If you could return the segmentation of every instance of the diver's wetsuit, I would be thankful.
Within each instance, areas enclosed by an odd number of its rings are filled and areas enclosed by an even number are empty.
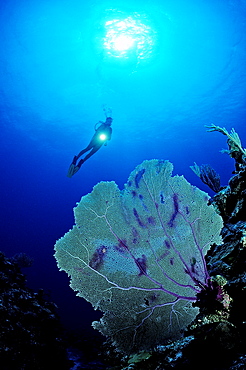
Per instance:
[[[103,123],[96,130],[96,131],[87,147],[80,152],[77,157],[77,159],[82,155],[88,151],[91,150],[85,157],[85,158],[80,160],[77,166],[79,167],[88,159],[101,148],[102,145],[107,141],[111,139],[112,131],[112,129],[109,124]],[[104,134],[106,139],[102,139],[101,140],[100,135]]]
[[[67,177],[72,177],[80,168],[83,163],[101,148],[101,146],[111,139],[112,131],[111,125],[112,121],[112,117],[107,117],[105,122],[102,122],[102,123],[96,130],[90,142],[87,147],[80,152],[77,156],[74,156],[73,160],[70,166]],[[90,150],[90,152],[86,155],[84,159],[82,159],[76,164],[77,160],[85,153]],[[104,137],[100,136],[103,135]]]

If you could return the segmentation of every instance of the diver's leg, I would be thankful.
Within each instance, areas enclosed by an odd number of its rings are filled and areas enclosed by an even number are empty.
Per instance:
[[[71,164],[76,165],[76,163],[78,158],[79,157],[75,155],[73,159]]]
[[[95,153],[99,150],[102,145],[103,144],[95,146],[94,146],[90,152],[86,155],[84,159],[81,159],[78,163],[77,167],[79,167],[80,168],[83,163],[87,160]]]
[[[81,151],[76,157],[77,159],[81,156],[88,151],[93,148],[93,144],[92,141],[91,141],[86,148]]]
[[[95,146],[94,146],[90,152],[86,155],[83,161],[85,162],[87,160],[101,148],[102,144],[99,145]]]
[[[84,162],[87,159],[99,149],[101,147],[94,147],[94,144],[92,140],[91,141],[87,147],[80,152],[77,156],[75,155],[70,166],[68,171],[67,176],[71,178],[80,168],[81,166]],[[76,163],[79,157],[89,150],[91,149],[93,150],[85,157],[85,159],[80,160],[76,166]]]
[[[67,176],[71,178],[80,168],[83,162],[83,159],[80,160],[78,164],[79,165],[76,165],[78,158],[93,147],[92,144],[92,142],[90,142],[88,146],[84,149],[77,155],[75,155],[72,161],[68,170]]]

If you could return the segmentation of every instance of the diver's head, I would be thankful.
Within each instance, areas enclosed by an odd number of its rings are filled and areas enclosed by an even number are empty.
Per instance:
[[[111,117],[107,117],[105,123],[105,124],[110,125],[112,124],[113,119]]]

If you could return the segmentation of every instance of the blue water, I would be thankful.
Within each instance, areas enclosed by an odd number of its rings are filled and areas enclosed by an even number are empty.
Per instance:
[[[226,146],[226,138],[218,133],[207,133],[204,126],[213,123],[229,130],[234,127],[246,147],[246,29],[246,0],[174,0],[108,1],[48,0],[42,1],[10,0],[0,4],[0,40],[1,50],[0,65],[1,93],[0,97],[1,117],[0,155],[1,177],[1,248],[8,257],[23,251],[35,259],[32,267],[25,270],[29,286],[35,289],[44,288],[58,305],[61,318],[67,327],[89,331],[91,321],[98,317],[82,299],[77,297],[69,287],[66,274],[58,271],[53,254],[53,245],[73,224],[73,208],[82,196],[90,192],[96,183],[103,180],[115,180],[122,189],[130,172],[145,159],[159,158],[173,161],[175,173],[182,174],[193,184],[212,194],[206,186],[202,184],[189,167],[195,162],[199,164],[209,163],[221,176],[222,184],[226,185],[233,170],[233,160],[219,151]],[[150,37],[147,42],[121,54],[105,48],[106,22],[130,18],[146,26]],[[105,119],[103,107],[112,108],[113,124],[112,140],[84,164],[79,172],[72,178],[65,177],[72,157],[87,145],[93,133],[94,123]]]

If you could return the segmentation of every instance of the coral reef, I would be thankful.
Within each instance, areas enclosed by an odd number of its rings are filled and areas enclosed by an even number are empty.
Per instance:
[[[42,290],[36,293],[27,288],[25,282],[25,277],[21,272],[19,264],[28,263],[30,266],[30,260],[26,255],[22,254],[11,259],[6,258],[2,252],[0,252],[0,346],[1,370],[40,370],[56,368],[63,369],[68,369],[68,362],[66,358],[66,350],[61,336],[62,332],[56,312],[56,308],[55,304],[46,300]]]
[[[222,152],[224,152],[228,153],[231,157],[236,159],[236,161],[237,161],[241,160],[238,158],[242,157],[245,159],[246,154],[246,150],[242,146],[241,141],[239,136],[234,129],[235,128],[232,128],[230,133],[225,129],[227,128],[222,128],[213,124],[209,126],[204,126],[208,128],[207,132],[211,132],[216,131],[221,133],[226,136],[227,136],[228,140],[227,141],[229,148],[228,150],[222,150]]]
[[[96,324],[103,333],[112,337],[113,332],[105,331],[110,320],[117,334],[126,340],[123,334],[124,326],[117,329],[114,323],[123,319],[128,320],[124,314],[140,316],[140,322],[132,321],[127,328],[134,329],[134,341],[137,336],[139,328],[144,328],[143,336],[153,344],[151,335],[156,335],[156,347],[148,349],[139,341],[130,355],[123,356],[112,347],[110,341],[105,343],[103,358],[108,360],[108,369],[121,370],[152,370],[169,369],[184,370],[197,369],[200,364],[213,370],[242,370],[246,368],[246,356],[245,352],[246,336],[245,324],[246,320],[245,306],[246,296],[245,286],[246,276],[245,266],[246,248],[246,152],[243,148],[238,135],[233,128],[230,133],[224,128],[212,124],[208,131],[217,131],[226,136],[229,148],[226,152],[235,160],[235,171],[227,186],[219,189],[218,182],[214,188],[214,180],[216,176],[207,164],[201,177],[201,167],[194,168],[201,179],[218,192],[212,199],[204,198],[223,220],[223,226],[221,232],[222,241],[214,240],[210,236],[206,242],[197,241],[198,230],[203,233],[209,229],[204,226],[192,230],[192,227],[204,212],[202,207],[200,214],[195,216],[199,202],[184,201],[189,193],[182,194],[183,179],[176,188],[170,181],[170,172],[160,170],[161,162],[156,162],[148,177],[147,161],[136,169],[130,177],[125,189],[128,199],[111,183],[97,184],[92,193],[84,197],[75,210],[76,224],[73,229],[57,242],[56,249],[60,268],[66,270],[72,277],[72,287],[98,308],[103,308],[107,314],[100,323]],[[165,322],[168,312],[164,310],[156,317],[153,312],[171,302],[170,297],[174,291],[170,288],[168,300],[161,295],[171,281],[177,286],[196,288],[195,299],[190,301],[194,307],[199,307],[199,313],[186,329],[183,324],[183,337],[175,341],[164,343],[165,335],[161,338],[158,332],[160,326],[166,335]],[[155,212],[161,212],[161,229],[165,236],[158,234],[158,238],[154,237],[154,244],[150,243],[152,230],[157,224]],[[183,254],[182,249],[188,246],[186,230],[187,225],[193,232],[193,246]],[[122,294],[122,304],[118,303],[118,311],[109,309],[117,291]],[[181,321],[186,312],[176,308],[168,313]],[[184,273],[173,274],[173,264],[180,260]],[[120,213],[120,220],[125,220],[126,224],[119,222],[118,217],[114,217],[116,202],[118,211],[120,201],[124,206]],[[180,229],[178,226],[181,218],[192,213],[191,217]],[[153,280],[153,285],[139,285],[141,279]],[[142,311],[133,299],[136,290],[145,294],[136,296]],[[208,245],[213,243],[206,256],[201,245]],[[159,285],[160,279],[155,270],[162,274],[163,284]],[[167,193],[164,183],[169,185],[171,190]],[[183,282],[184,274],[192,280]],[[200,261],[197,255],[197,251],[204,256]],[[163,215],[159,208],[167,206]],[[150,318],[149,328],[143,325]],[[155,182],[160,182],[159,186],[155,192]],[[161,255],[158,246],[165,249]],[[169,250],[173,248],[174,254],[170,255]],[[162,177],[155,181],[160,172]],[[134,293],[127,297],[125,292]],[[205,256],[206,263],[200,263]],[[182,298],[187,300],[188,296],[184,294]],[[95,238],[95,234],[100,236],[100,240]],[[131,280],[123,280],[130,275]],[[112,240],[112,234],[118,243]],[[128,305],[132,310],[125,310]],[[154,288],[157,281],[158,289]],[[181,296],[180,290],[178,296],[179,300]],[[129,347],[129,341],[124,349]],[[117,336],[115,342],[119,344]],[[108,277],[107,270],[111,271]],[[146,197],[147,192],[151,198]]]
[[[230,311],[228,317],[228,322],[234,326],[233,331],[237,333],[234,342],[239,350],[245,349],[246,329],[246,312],[245,308],[246,296],[246,290],[245,286],[246,278],[246,150],[242,148],[241,142],[237,133],[233,130],[227,141],[229,148],[228,152],[231,157],[235,159],[235,171],[227,186],[214,196],[212,203],[218,212],[222,217],[224,222],[224,226],[221,233],[223,240],[223,244],[216,245],[212,248],[207,257],[208,268],[211,275],[220,274],[226,279],[227,283],[225,287],[227,292],[231,298]],[[224,128],[221,132],[216,125],[216,130],[228,136],[228,132],[224,133]]]
[[[192,305],[196,300],[197,293],[211,288],[204,257],[211,244],[221,242],[220,233],[222,225],[221,217],[215,212],[214,207],[208,204],[208,195],[190,184],[181,176],[171,176],[173,165],[167,161],[145,161],[132,172],[122,193],[114,182],[102,182],[96,185],[91,193],[83,197],[75,209],[76,226],[57,242],[55,248],[59,268],[66,271],[71,277],[71,287],[82,297],[92,303],[94,307],[105,313],[100,322],[94,322],[93,326],[109,337],[119,350],[128,353],[149,349],[166,340],[178,338],[198,313],[198,309]]]
[[[238,134],[233,129],[229,135],[227,130],[213,125],[209,130],[220,132],[228,137],[228,154],[235,159],[235,171],[227,186],[221,189],[210,201],[223,219],[224,225],[221,232],[223,243],[213,245],[205,258],[207,262],[208,271],[210,276],[211,289],[203,290],[198,294],[196,304],[200,309],[200,313],[186,331],[184,338],[167,345],[157,346],[154,352],[142,354],[138,357],[125,359],[120,366],[114,369],[128,370],[132,369],[137,370],[147,369],[152,370],[166,369],[187,370],[198,368],[199,364],[212,370],[244,370],[246,366],[246,356],[245,352],[246,344],[246,312],[245,308],[246,296],[245,284],[246,280],[246,196],[246,168],[245,151],[242,147]]]

